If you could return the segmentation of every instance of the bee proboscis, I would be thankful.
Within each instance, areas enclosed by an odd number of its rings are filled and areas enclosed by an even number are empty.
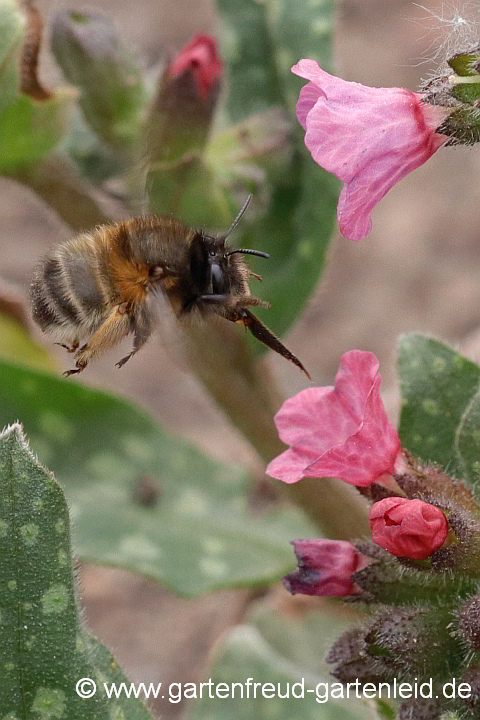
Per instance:
[[[251,311],[250,307],[269,307],[268,303],[252,295],[248,283],[250,277],[260,278],[248,268],[243,255],[269,257],[267,253],[249,249],[229,249],[227,241],[251,201],[249,196],[228,231],[216,236],[190,228],[178,220],[165,216],[136,217],[116,224],[101,226],[54,246],[36,268],[31,288],[34,321],[75,357],[75,368],[64,373],[65,377],[82,372],[95,356],[116,345],[131,332],[134,336],[132,351],[115,364],[120,368],[145,345],[155,326],[155,295],[161,292],[168,300],[178,320],[197,314],[202,318],[215,314],[233,322],[242,324],[260,341],[293,363],[309,376],[302,364]]]

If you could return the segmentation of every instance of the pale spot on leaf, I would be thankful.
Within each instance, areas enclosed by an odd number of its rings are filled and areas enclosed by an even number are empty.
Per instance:
[[[20,534],[24,543],[28,547],[32,547],[36,543],[39,532],[39,526],[33,523],[29,523],[20,527]]]
[[[190,488],[185,488],[177,503],[177,512],[197,517],[206,514],[209,508],[208,502],[205,497],[197,488],[189,487]]]
[[[209,577],[218,578],[225,576],[228,572],[228,567],[227,563],[218,559],[210,557],[202,558],[199,563],[199,568],[201,572]]]
[[[126,536],[121,542],[119,549],[121,552],[131,557],[142,559],[157,559],[162,553],[160,548],[149,541],[146,537],[139,535]]]
[[[209,554],[219,554],[225,551],[225,546],[223,542],[217,538],[213,537],[207,537],[202,540],[202,546],[205,552]]]
[[[422,405],[423,410],[428,414],[431,415],[437,415],[439,411],[438,405],[436,401],[435,400],[431,398],[426,398],[428,399],[423,400]]]
[[[64,612],[68,606],[70,598],[70,594],[66,585],[58,583],[51,586],[44,594],[41,599],[41,602],[43,606],[43,612],[46,614],[58,614]]]
[[[37,692],[31,710],[39,716],[39,720],[50,720],[62,718],[66,707],[66,696],[63,690],[40,687]]]

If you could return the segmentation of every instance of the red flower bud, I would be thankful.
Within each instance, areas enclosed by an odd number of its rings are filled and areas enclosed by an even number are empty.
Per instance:
[[[193,153],[198,156],[202,153],[210,132],[214,112],[221,85],[223,64],[217,52],[215,39],[207,35],[196,35],[169,64],[160,80],[157,96],[152,105],[148,133],[150,162],[153,167],[159,162],[159,167],[151,171],[148,181],[151,201],[156,212],[163,213],[168,210],[173,197],[174,204],[178,204],[190,171],[186,171],[184,164],[178,176],[178,168],[168,180],[165,175],[166,169],[162,166],[162,162],[175,163],[188,160],[191,164]]]
[[[372,506],[369,517],[373,541],[395,556],[413,559],[426,559],[436,550],[443,545],[448,533],[448,523],[442,510],[432,505],[417,499],[413,500],[400,497],[390,497],[377,502]]]
[[[350,542],[325,539],[292,540],[297,558],[297,569],[284,578],[285,587],[293,594],[299,593],[309,595],[339,597],[355,594],[359,591],[352,579],[352,575],[362,566],[364,558],[357,551],[354,545]]]
[[[208,35],[199,34],[194,37],[190,43],[183,48],[170,65],[168,74],[170,79],[174,79],[189,71],[193,74],[197,90],[199,96],[206,100],[210,93],[211,88],[220,80],[222,74],[223,64],[221,59],[218,55],[216,49],[216,43],[214,38]]]

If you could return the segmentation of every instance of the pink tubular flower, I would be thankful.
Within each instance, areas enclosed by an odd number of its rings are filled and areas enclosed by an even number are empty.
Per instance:
[[[173,61],[169,68],[169,77],[173,79],[190,69],[193,74],[199,96],[206,100],[208,97],[211,89],[217,82],[221,78],[223,66],[222,60],[217,54],[215,38],[202,33],[194,37],[190,43],[186,45]]]
[[[406,175],[427,161],[448,138],[434,131],[442,118],[435,117],[437,109],[423,103],[420,95],[403,88],[370,88],[354,82],[348,82],[327,73],[312,60],[303,59],[292,68],[292,72],[309,81],[302,89],[296,108],[298,120],[306,131],[305,143],[315,161],[322,167],[345,183],[339,198],[337,217],[342,235],[353,240],[361,240],[371,232],[371,214],[374,207],[389,190]]]
[[[294,594],[299,593],[309,595],[339,597],[355,594],[359,592],[352,579],[352,575],[362,567],[364,558],[357,551],[353,544],[349,542],[324,539],[314,539],[310,540],[298,540],[292,541],[297,559],[297,569],[284,578],[284,584],[288,591]]]
[[[372,506],[369,517],[373,541],[395,556],[416,559],[426,559],[436,550],[442,546],[448,534],[448,524],[444,514],[441,509],[417,499],[412,500],[400,497],[390,497],[377,502]]]
[[[379,361],[372,353],[354,350],[342,355],[334,387],[320,387],[308,388],[286,401],[275,417],[275,422],[281,439],[292,447],[270,462],[266,471],[269,475],[288,483],[293,483],[305,477],[333,477],[358,486],[368,486],[385,473],[394,474],[396,460],[404,457],[400,452],[400,440],[393,426],[389,422],[379,392],[381,378],[378,372]]]

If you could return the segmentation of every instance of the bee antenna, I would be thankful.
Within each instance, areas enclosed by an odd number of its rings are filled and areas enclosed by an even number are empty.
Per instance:
[[[237,253],[242,254],[248,255],[252,255],[268,259],[271,258],[269,254],[265,252],[252,249],[236,249],[228,252],[225,256],[227,257]]]
[[[234,231],[248,207],[252,199],[253,195],[249,194],[246,199],[243,205],[227,232],[220,236],[219,239],[226,240],[233,231]]]

